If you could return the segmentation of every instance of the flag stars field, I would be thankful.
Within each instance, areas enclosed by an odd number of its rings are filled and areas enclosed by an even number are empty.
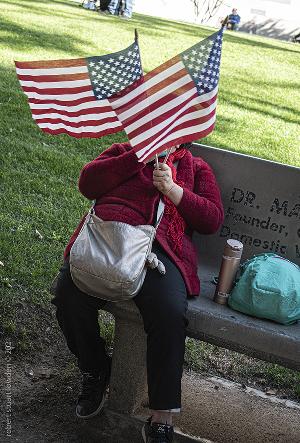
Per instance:
[[[205,45],[203,44],[198,44],[198,48],[192,51],[190,56],[186,54],[182,57],[190,71],[191,76],[195,79],[199,79],[201,81],[196,81],[196,85],[198,89],[199,94],[205,93],[213,89],[217,85],[218,81],[220,65],[221,43],[221,36],[218,35],[215,41],[208,39]],[[217,54],[219,51],[218,58],[212,54]],[[196,59],[198,61],[195,63],[188,63],[191,62],[195,62]]]
[[[122,54],[117,53],[109,56],[96,57],[92,57],[87,60],[89,60],[88,67],[91,78],[92,85],[101,86],[103,89],[94,88],[95,97],[100,100],[110,97],[116,93],[122,91],[122,89],[133,81],[139,79],[142,75],[138,44],[134,44],[131,49]],[[107,78],[111,79],[107,82]]]

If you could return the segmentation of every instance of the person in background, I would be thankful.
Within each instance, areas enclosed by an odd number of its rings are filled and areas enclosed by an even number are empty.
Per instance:
[[[100,12],[105,14],[118,15],[122,18],[125,19],[129,19],[132,17],[133,1],[134,0],[111,0],[109,4],[108,5],[107,10],[101,11]]]
[[[237,31],[239,27],[239,25],[241,18],[238,14],[237,11],[238,10],[234,8],[228,18],[227,27],[227,29],[230,29],[234,31]]]

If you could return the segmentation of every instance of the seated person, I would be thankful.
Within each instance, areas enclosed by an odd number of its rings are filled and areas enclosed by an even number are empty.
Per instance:
[[[104,220],[117,221],[134,225],[156,223],[160,201],[164,202],[165,208],[153,246],[152,251],[165,266],[166,272],[164,277],[154,270],[148,270],[141,290],[133,299],[142,317],[147,338],[147,365],[149,405],[151,416],[143,429],[144,443],[171,443],[173,439],[172,414],[181,412],[181,381],[183,368],[187,319],[186,314],[188,297],[198,296],[200,285],[197,273],[197,253],[192,241],[193,230],[206,235],[216,232],[223,222],[224,214],[219,188],[211,168],[203,159],[193,157],[189,150],[190,144],[175,145],[164,164],[165,151],[159,155],[159,168],[155,167],[154,158],[144,163],[139,163],[135,154],[129,143],[113,145],[84,167],[80,175],[79,189],[86,198],[96,200],[95,213]],[[100,334],[97,311],[105,306],[105,300],[86,294],[76,287],[70,274],[69,253],[83,223],[84,217],[65,248],[65,259],[58,278],[55,297],[51,301],[57,307],[56,316],[70,350],[78,359],[78,365],[82,373],[82,391],[76,404],[76,416],[85,419],[95,416],[103,407],[107,387],[109,383],[111,360],[106,351],[105,340]]]
[[[107,9],[103,11],[99,11],[105,14],[117,15],[121,15],[119,16],[124,19],[129,19],[132,17],[133,1],[134,0],[125,0],[122,5],[122,8],[119,0],[111,0],[108,5]]]
[[[227,29],[230,29],[236,31],[238,30],[240,21],[241,19],[239,15],[237,13],[237,9],[234,8],[228,18],[227,27]]]

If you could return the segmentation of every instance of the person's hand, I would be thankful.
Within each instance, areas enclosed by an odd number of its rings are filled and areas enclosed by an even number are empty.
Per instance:
[[[183,188],[177,184],[173,181],[171,168],[167,164],[163,163],[159,163],[159,169],[154,168],[153,175],[153,184],[161,193],[165,195],[173,202],[175,206],[178,206],[182,198],[183,194]]]
[[[175,186],[175,184],[172,177],[172,173],[171,169],[168,165],[163,163],[159,163],[159,169],[154,168],[153,175],[153,183],[156,188],[162,193],[165,195]]]

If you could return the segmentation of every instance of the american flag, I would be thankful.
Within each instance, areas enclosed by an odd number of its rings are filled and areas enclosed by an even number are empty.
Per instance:
[[[79,138],[83,137],[96,138],[123,130],[123,126],[110,104],[110,97],[122,97],[141,84],[143,77],[139,48],[136,40],[132,45],[124,50],[108,55],[68,60],[59,60],[24,62],[15,62],[17,74],[23,90],[27,96],[33,119],[43,131],[52,134],[66,133],[71,136]]]
[[[219,74],[223,32],[223,27],[218,31],[192,47],[173,58],[144,76],[144,82],[127,94],[120,98],[112,97],[110,102],[119,119],[122,123],[131,144],[140,162],[145,161],[154,155],[174,145],[203,138],[212,132],[215,124]]]

